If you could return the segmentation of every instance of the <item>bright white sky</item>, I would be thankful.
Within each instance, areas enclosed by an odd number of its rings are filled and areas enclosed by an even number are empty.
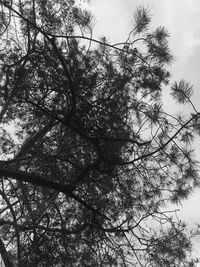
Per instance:
[[[193,101],[198,111],[200,111],[200,77],[199,73],[200,67],[200,0],[91,0],[90,7],[95,18],[94,33],[93,37],[97,39],[104,36],[108,38],[111,43],[116,43],[126,40],[126,37],[133,27],[133,15],[137,6],[142,5],[149,8],[152,16],[152,27],[164,26],[168,29],[170,36],[169,43],[175,59],[171,67],[172,81],[181,79],[182,78],[194,85],[195,92],[193,97]],[[184,202],[179,215],[182,219],[186,221],[190,226],[200,222],[200,211],[199,207],[200,199],[200,189],[193,194],[190,199]],[[197,238],[195,244],[196,255],[200,256],[200,238]],[[196,151],[200,161],[200,137],[195,143]],[[164,100],[168,107],[174,107],[174,103],[166,96]],[[180,109],[187,108],[183,106],[179,106]]]

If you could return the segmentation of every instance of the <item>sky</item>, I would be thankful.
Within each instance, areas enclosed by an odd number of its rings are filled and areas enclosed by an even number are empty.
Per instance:
[[[148,8],[152,17],[152,27],[165,26],[168,30],[170,34],[169,43],[170,48],[174,56],[174,61],[169,71],[172,73],[172,83],[175,79],[179,81],[182,78],[192,84],[194,88],[194,94],[192,100],[196,107],[200,112],[200,77],[199,73],[200,67],[200,0],[112,0],[90,0],[90,8],[95,18],[93,34],[93,38],[98,38],[103,36],[108,37],[109,43],[117,43],[126,40],[126,37],[133,27],[133,14],[137,7],[141,5]],[[195,191],[193,195],[179,206],[180,211],[178,214],[179,217],[188,223],[189,227],[191,227],[198,223],[200,224],[200,211],[199,207],[200,201],[200,189]],[[189,109],[188,107],[178,106],[166,95],[164,95],[164,102],[167,108],[171,110]],[[196,238],[194,246],[195,254],[200,258],[200,238]],[[200,162],[200,136],[194,143],[197,157]]]

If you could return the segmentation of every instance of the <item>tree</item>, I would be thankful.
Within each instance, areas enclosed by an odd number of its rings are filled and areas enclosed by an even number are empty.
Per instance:
[[[159,266],[195,266],[195,260],[191,258],[191,238],[184,232],[185,224],[175,219],[172,212],[163,211],[164,205],[170,201],[176,203],[188,197],[193,188],[199,185],[198,166],[190,147],[194,133],[199,134],[199,112],[195,110],[187,117],[179,116],[175,117],[165,112],[162,107],[162,89],[169,84],[170,75],[167,69],[172,60],[167,41],[169,35],[163,26],[153,30],[149,30],[150,16],[146,10],[140,6],[135,13],[135,26],[124,43],[112,45],[104,38],[97,40],[92,39],[91,13],[76,5],[75,0],[18,0],[1,0],[1,7],[0,97],[1,163],[0,172],[1,218],[0,253],[5,266]],[[192,86],[182,80],[173,84],[171,94],[180,103],[191,103]]]

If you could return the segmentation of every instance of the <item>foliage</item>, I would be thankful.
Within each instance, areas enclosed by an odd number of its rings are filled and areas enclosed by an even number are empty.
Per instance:
[[[174,98],[177,99],[178,102],[183,104],[188,102],[188,100],[189,102],[192,95],[192,86],[187,82],[186,82],[182,79],[179,83],[175,82],[171,89],[172,89],[172,91],[171,93]]]
[[[92,15],[79,6],[72,0],[42,1],[38,0],[0,1],[1,9],[0,81],[1,161],[0,173],[1,179],[0,193],[1,197],[0,218],[1,235],[0,240],[0,252],[5,266],[154,266],[195,266],[195,261],[190,257],[191,241],[184,231],[185,225],[173,219],[172,213],[163,211],[165,204],[187,198],[194,187],[199,185],[197,165],[189,145],[192,141],[194,132],[199,134],[199,114],[195,109],[189,118],[169,116],[162,108],[162,89],[169,84],[170,75],[167,68],[172,59],[167,40],[169,35],[163,26],[151,31],[149,27],[150,19],[148,12],[141,6],[135,13],[135,26],[124,43],[112,45],[105,39],[97,40],[92,39]],[[172,96],[180,103],[191,102],[191,87],[182,81],[172,86]]]

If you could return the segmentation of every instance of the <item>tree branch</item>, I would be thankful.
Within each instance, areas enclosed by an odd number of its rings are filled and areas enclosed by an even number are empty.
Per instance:
[[[1,167],[0,172],[0,176],[9,178],[14,179],[18,181],[25,182],[38,186],[43,187],[64,193],[67,196],[75,200],[94,213],[98,214],[109,220],[110,220],[107,216],[98,211],[98,209],[94,208],[87,203],[72,192],[73,188],[69,185],[62,184],[51,181],[40,176],[35,174],[25,173],[27,172],[9,170]]]
[[[5,267],[14,267],[14,266],[9,257],[8,253],[4,244],[1,238],[0,239],[0,253],[4,263]]]
[[[126,165],[131,164],[135,162],[143,159],[147,157],[149,157],[164,149],[169,143],[173,141],[176,136],[187,126],[190,122],[198,116],[200,115],[200,113],[197,114],[193,115],[192,118],[189,119],[185,124],[180,127],[178,131],[176,131],[176,132],[171,138],[170,137],[168,141],[161,146],[159,147],[155,150],[151,152],[134,159],[130,161],[126,162],[124,162],[118,165]]]

